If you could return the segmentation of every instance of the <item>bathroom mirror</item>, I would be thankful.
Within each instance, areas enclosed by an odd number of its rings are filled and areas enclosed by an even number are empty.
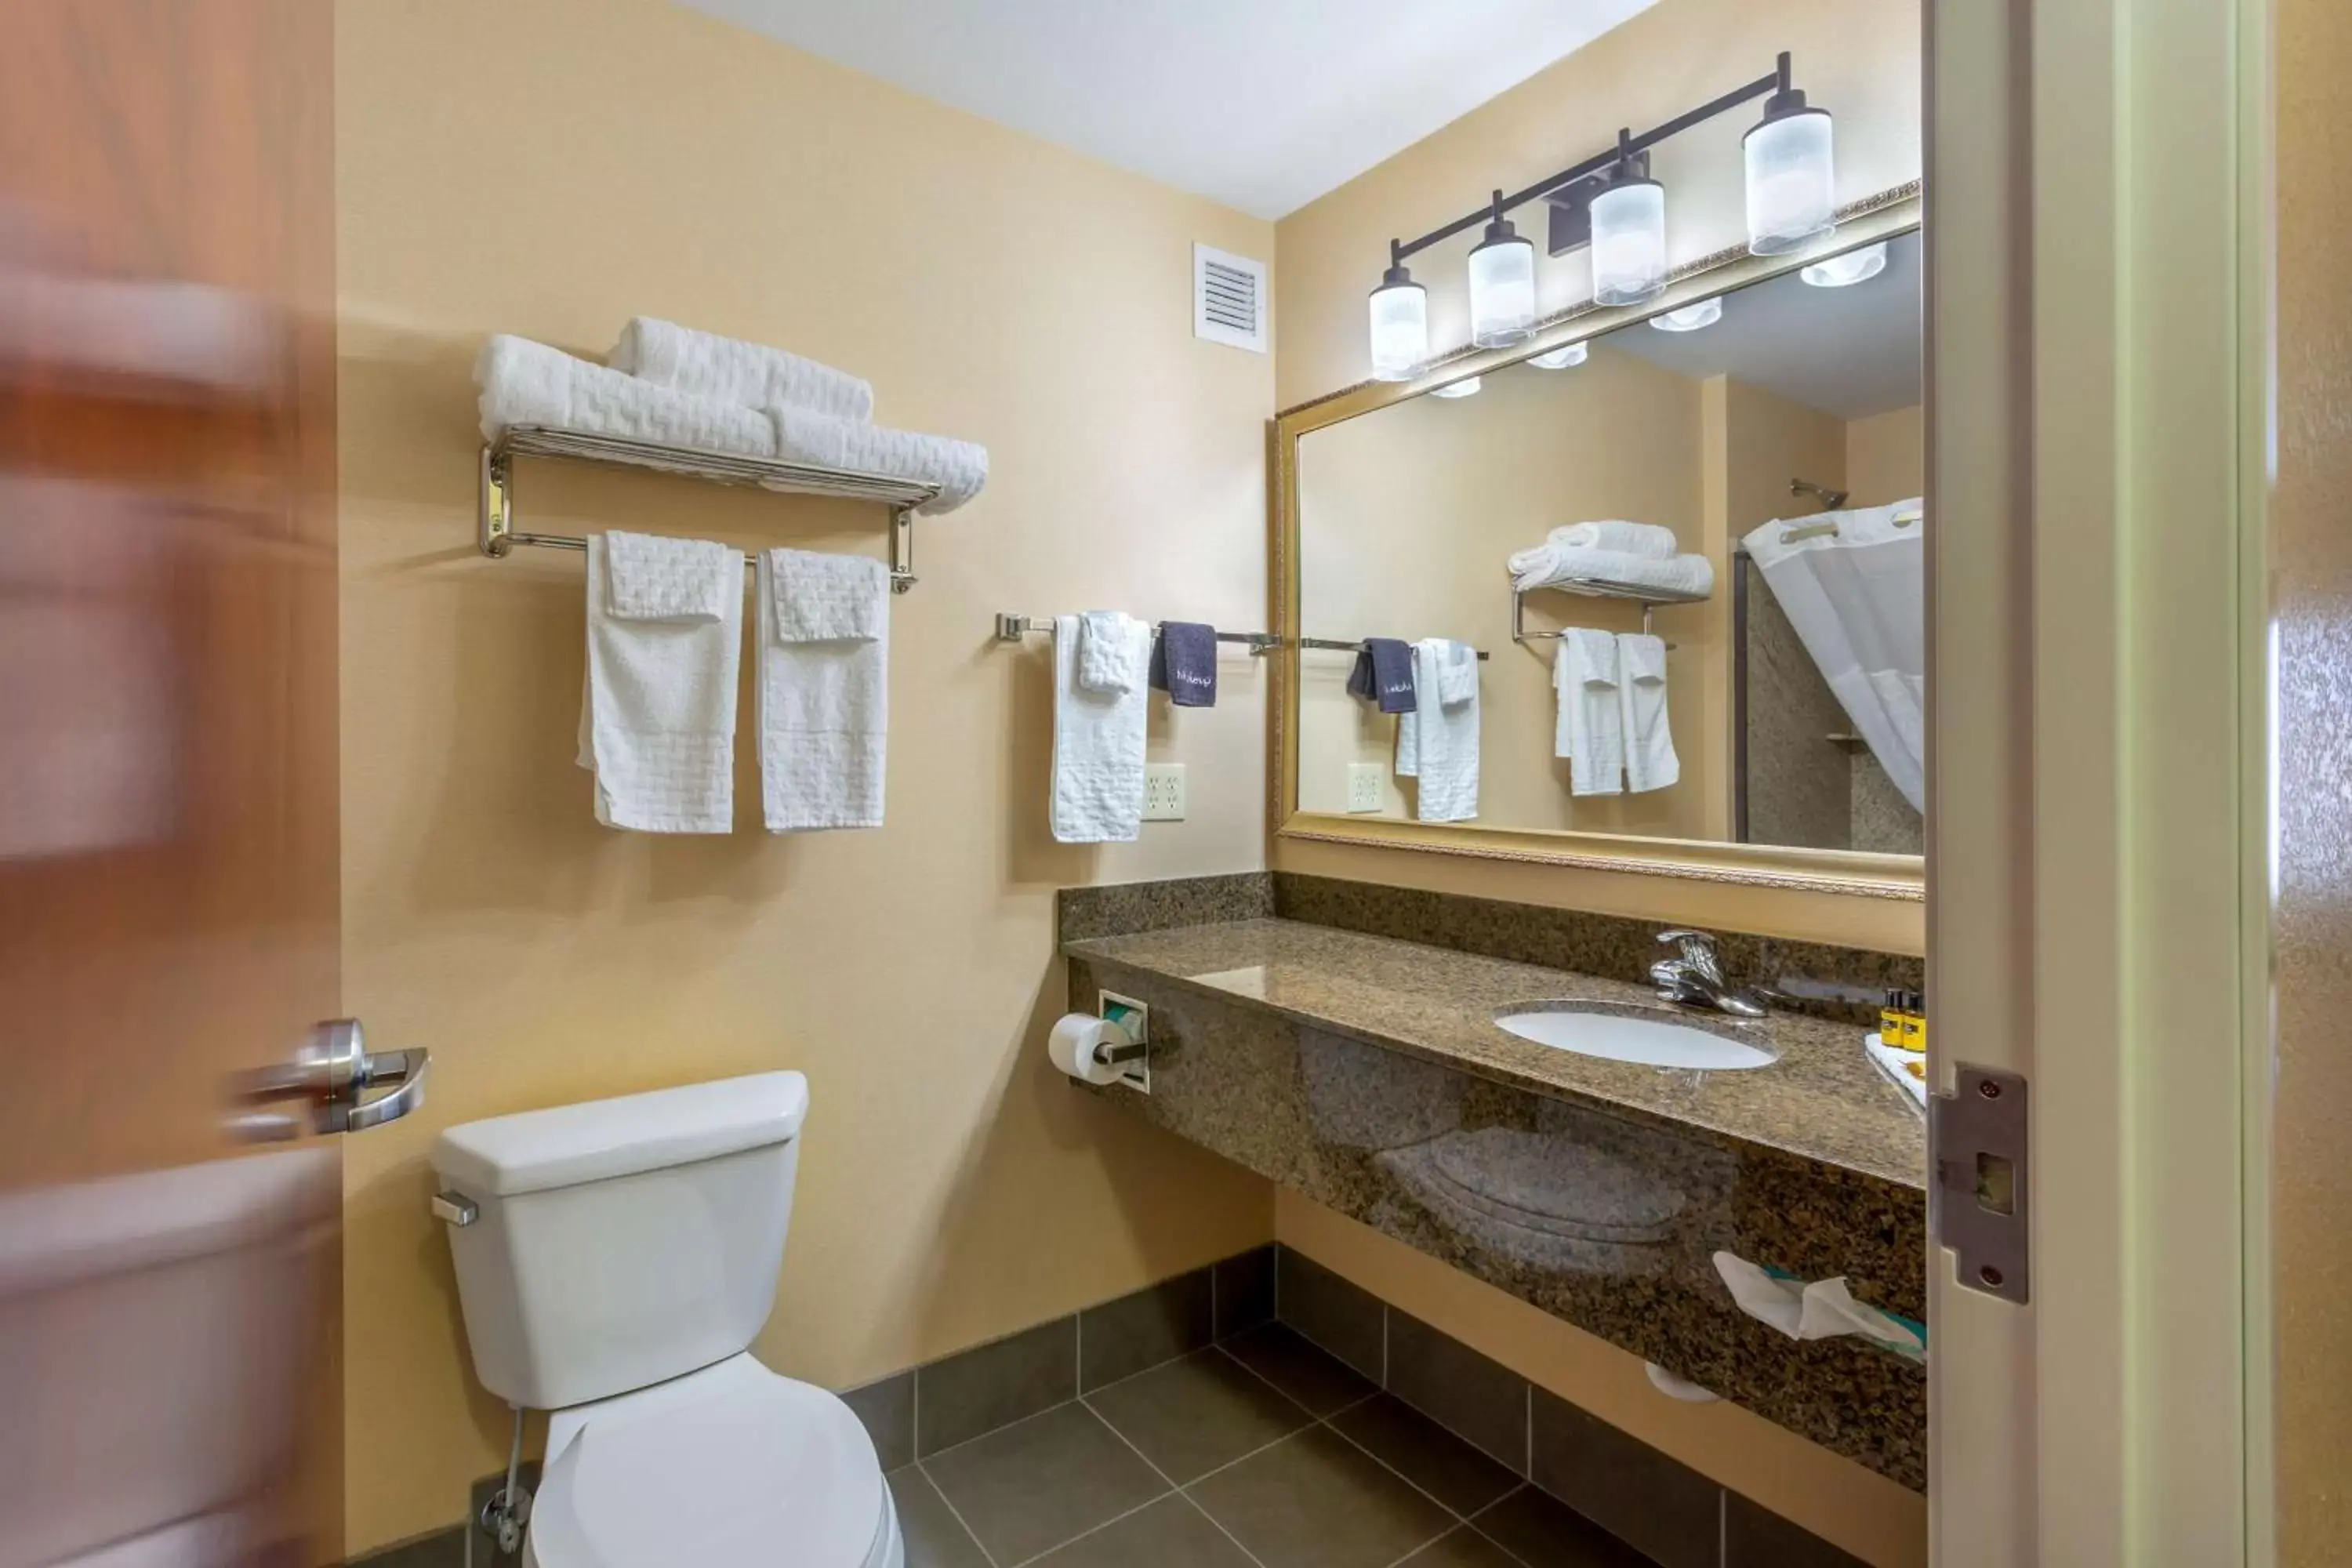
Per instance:
[[[1924,488],[1921,263],[1916,193],[1906,190],[1851,210],[1836,233],[1796,256],[1727,255],[1685,268],[1643,307],[1570,310],[1517,347],[1454,355],[1408,384],[1375,384],[1286,413],[1278,422],[1281,605],[1289,677],[1281,738],[1283,833],[1917,899],[1923,890]],[[1360,646],[1390,638],[1376,675]],[[1392,712],[1410,679],[1414,712]]]

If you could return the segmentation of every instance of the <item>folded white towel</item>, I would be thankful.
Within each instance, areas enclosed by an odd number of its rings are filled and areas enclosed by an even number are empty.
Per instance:
[[[1433,637],[1413,644],[1415,686],[1425,696],[1415,710],[1399,716],[1395,773],[1417,779],[1416,815],[1419,820],[1436,822],[1468,820],[1478,811],[1480,733],[1476,651],[1466,644]]]
[[[752,408],[788,405],[860,421],[871,418],[874,395],[869,383],[824,363],[763,344],[690,329],[660,319],[640,316],[628,321],[606,361],[611,368],[663,387]]]
[[[1514,587],[1522,592],[1541,587],[1555,587],[1573,591],[1578,584],[1594,582],[1660,590],[1676,596],[1705,597],[1712,595],[1715,572],[1706,556],[1690,552],[1663,560],[1625,552],[1549,543],[1513,557]],[[1523,570],[1518,564],[1524,556],[1528,562]]]
[[[881,826],[884,817],[887,710],[887,569],[866,557],[780,549],[764,551],[759,560],[758,710],[764,825],[772,832]]]
[[[1055,701],[1051,822],[1054,837],[1064,843],[1129,842],[1139,837],[1144,803],[1149,689],[1142,680],[1116,694],[1087,689],[1079,679],[1080,617],[1065,614],[1055,618]],[[1150,631],[1146,622],[1133,621],[1134,658],[1148,661]]]
[[[1620,689],[1621,667],[1617,637],[1593,628],[1565,627],[1556,653],[1553,679],[1557,692],[1555,754],[1571,759],[1570,793],[1578,796],[1612,795],[1622,793],[1625,763],[1624,732]]]
[[[788,406],[773,405],[767,411],[773,423],[777,455],[788,460],[932,482],[942,486],[940,495],[917,510],[927,516],[954,510],[978,495],[989,476],[987,448],[953,438],[899,430]]]
[[[480,425],[486,439],[495,439],[508,426],[533,426],[653,441],[682,447],[753,457],[775,456],[775,423],[765,412],[674,391],[574,357],[530,340],[498,333],[488,340],[477,360]]]
[[[1117,610],[1082,613],[1080,619],[1077,681],[1083,688],[1093,692],[1118,695],[1145,682],[1148,673],[1148,651],[1143,664],[1138,664],[1132,656],[1137,646],[1136,627],[1144,626],[1143,647],[1149,648],[1149,626]]]
[[[614,612],[614,601],[644,602],[645,589],[630,583],[608,584],[610,535],[591,535],[587,542],[586,589],[587,661],[577,761],[594,773],[596,818],[607,826],[666,833],[726,833],[732,826],[733,750],[742,612],[740,556],[723,547],[686,540],[660,540],[643,549],[634,541],[626,552],[635,562],[669,554],[665,575],[682,576],[691,562],[702,562],[716,590],[722,576],[727,591],[717,594],[718,614],[666,618],[628,618]]]
[[[604,535],[608,612],[623,620],[717,619],[725,613],[726,601],[741,594],[740,555],[722,543],[612,531]]]
[[[1604,549],[1655,559],[1671,559],[1681,551],[1675,531],[1663,526],[1619,520],[1604,520],[1553,527],[1544,543],[1565,548]],[[1513,557],[1515,572],[1524,569],[1517,564],[1521,556],[1532,555],[1532,551],[1519,552]]]
[[[1679,764],[1672,739],[1667,708],[1665,645],[1661,637],[1643,634],[1622,634],[1617,638],[1620,662],[1619,694],[1623,715],[1624,761],[1628,793],[1642,793],[1668,787],[1679,780]]]

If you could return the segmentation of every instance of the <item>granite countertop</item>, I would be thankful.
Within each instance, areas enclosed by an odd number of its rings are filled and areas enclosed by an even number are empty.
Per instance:
[[[1647,986],[1281,919],[1252,919],[1067,942],[1063,951],[1101,963],[1129,966],[1218,998],[1254,1005],[1307,1025],[1559,1099],[1622,1110],[1739,1144],[1758,1145],[1924,1190],[1927,1166],[1925,1120],[1909,1098],[1866,1059],[1860,1029],[1787,1011],[1748,1024],[1661,1005]],[[1675,1020],[1760,1045],[1778,1058],[1761,1068],[1705,1072],[1616,1062],[1538,1045],[1508,1034],[1492,1020],[1514,1005],[1562,999],[1587,1000],[1648,1013],[1670,1010]]]

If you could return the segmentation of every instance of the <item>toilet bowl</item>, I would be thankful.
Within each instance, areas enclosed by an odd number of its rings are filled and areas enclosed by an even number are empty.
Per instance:
[[[894,1507],[871,1440],[856,1416],[831,1392],[774,1373],[748,1352],[772,1306],[789,1220],[807,1086],[800,1074],[778,1072],[467,1123],[444,1132],[434,1152],[477,1376],[515,1407],[551,1412],[546,1456],[523,1546],[532,1568],[902,1568],[904,1552]]]

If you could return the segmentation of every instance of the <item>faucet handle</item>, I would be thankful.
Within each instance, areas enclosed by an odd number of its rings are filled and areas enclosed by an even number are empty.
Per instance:
[[[1659,933],[1656,939],[1660,943],[1677,945],[1679,962],[1706,979],[1720,986],[1722,979],[1716,939],[1713,934],[1703,931],[1678,928]]]
[[[1712,948],[1717,941],[1711,932],[1688,929],[1675,929],[1658,933],[1655,940],[1661,943],[1695,942]]]

